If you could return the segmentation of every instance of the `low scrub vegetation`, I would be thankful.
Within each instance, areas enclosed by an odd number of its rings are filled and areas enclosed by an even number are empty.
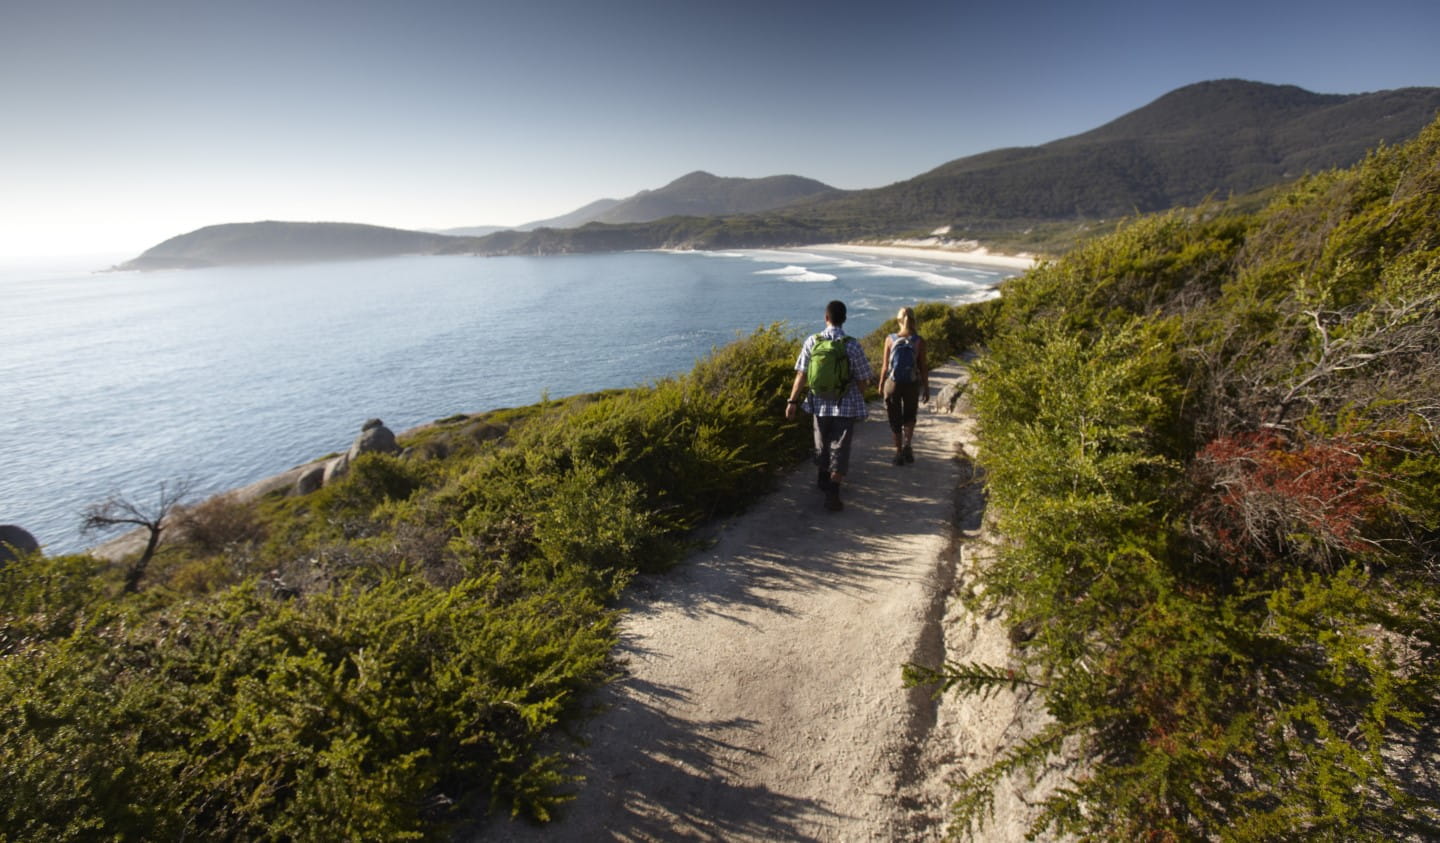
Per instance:
[[[806,451],[807,432],[782,420],[797,341],[776,325],[713,352],[689,374],[648,386],[439,423],[417,435],[407,458],[365,454],[343,479],[309,495],[238,502],[222,497],[178,512],[174,540],[162,545],[134,591],[126,591],[125,573],[84,556],[29,557],[0,568],[0,827],[0,840],[177,839],[391,840],[434,837],[450,819],[478,806],[545,820],[574,777],[560,765],[556,729],[576,714],[579,695],[607,678],[615,639],[613,598],[635,572],[664,569],[685,549],[689,530],[704,519],[738,511]]]
[[[972,690],[1024,681],[1040,688],[1054,725],[963,784],[952,831],[981,839],[994,785],[1003,776],[1070,752],[1086,759],[1072,781],[1048,799],[1033,833],[1091,840],[1419,840],[1440,836],[1440,741],[1440,432],[1440,125],[1439,121],[1405,147],[1381,149],[1352,169],[1315,175],[1252,214],[1207,209],[1140,219],[1012,282],[976,323],[988,350],[976,371],[975,395],[992,517],[1002,540],[978,601],[1026,631],[1022,673],[960,663],[910,676]]]

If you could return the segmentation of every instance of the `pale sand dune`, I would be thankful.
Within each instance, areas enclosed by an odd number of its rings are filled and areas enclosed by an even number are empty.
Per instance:
[[[1018,255],[995,254],[980,246],[966,249],[937,246],[857,244],[837,243],[803,247],[797,251],[815,252],[820,251],[909,258],[1002,267],[1024,270],[1032,267],[1039,261],[1036,257],[1024,254]]]

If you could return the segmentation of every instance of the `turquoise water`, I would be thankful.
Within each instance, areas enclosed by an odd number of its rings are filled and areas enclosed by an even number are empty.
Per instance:
[[[995,268],[789,250],[712,253],[632,253],[534,258],[412,257],[357,262],[138,273],[98,273],[38,267],[0,269],[5,314],[0,320],[0,523],[21,524],[51,553],[75,551],[96,539],[78,534],[81,510],[115,492],[147,501],[162,481],[193,477],[199,496],[243,485],[349,445],[366,419],[378,416],[396,432],[435,419],[600,389],[635,385],[687,370],[713,347],[771,322],[788,321],[798,333],[822,327],[824,303],[838,297],[850,307],[849,333],[864,336],[906,303],[984,299],[1010,271]]]

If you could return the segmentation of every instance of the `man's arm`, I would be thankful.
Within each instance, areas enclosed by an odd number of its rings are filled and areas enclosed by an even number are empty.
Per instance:
[[[797,409],[806,389],[808,382],[805,370],[801,369],[796,371],[785,413],[786,419],[794,419],[797,414]]]

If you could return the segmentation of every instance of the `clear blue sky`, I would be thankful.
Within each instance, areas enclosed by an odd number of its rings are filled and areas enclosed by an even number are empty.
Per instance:
[[[805,175],[842,188],[881,187],[960,157],[1004,146],[1035,145],[1094,128],[1186,84],[1229,76],[1341,94],[1440,84],[1440,4],[1437,0],[1101,2],[839,2],[716,0],[394,0],[0,0],[0,256],[80,253],[133,255],[166,238],[210,224],[266,219],[350,221],[409,228],[522,223],[567,212],[600,197],[623,197],[701,168],[721,176]]]

